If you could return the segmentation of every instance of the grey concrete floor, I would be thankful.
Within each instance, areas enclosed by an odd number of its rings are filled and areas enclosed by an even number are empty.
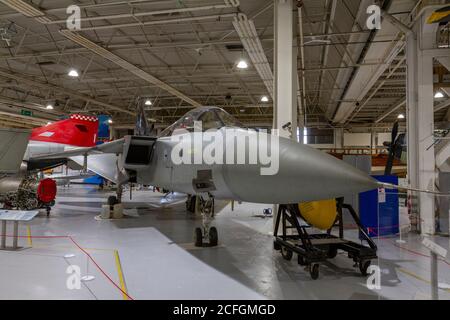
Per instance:
[[[219,231],[219,246],[215,248],[195,248],[192,243],[193,228],[200,224],[200,218],[186,213],[183,198],[171,199],[171,204],[162,203],[160,194],[147,191],[136,191],[131,201],[124,195],[126,211],[130,216],[120,220],[99,220],[95,218],[100,212],[100,207],[112,192],[100,191],[91,186],[72,185],[68,188],[60,188],[56,205],[48,219],[43,212],[31,222],[20,226],[20,243],[24,248],[17,252],[0,251],[0,299],[126,299],[120,287],[135,299],[378,299],[430,299],[430,264],[427,250],[420,244],[421,238],[414,233],[402,236],[407,243],[399,244],[392,238],[376,240],[379,247],[379,259],[372,262],[381,268],[381,290],[369,290],[366,281],[342,251],[337,257],[321,265],[319,280],[312,280],[307,272],[296,263],[296,257],[291,261],[284,260],[279,253],[273,250],[273,240],[270,234],[273,219],[261,217],[262,210],[269,205],[236,204],[233,212],[229,203],[217,201],[215,223]],[[450,299],[450,290],[446,287],[450,282],[449,258],[439,261],[439,281],[442,287],[439,291],[440,299]],[[82,283],[80,289],[69,289],[66,283],[72,279],[68,271],[69,266],[78,266],[82,276],[93,275],[95,280]],[[448,249],[448,238],[435,238],[436,242]],[[69,236],[91,256],[93,261],[70,240],[64,236]],[[356,239],[355,230],[347,230],[348,237]],[[29,230],[32,238],[27,237]]]

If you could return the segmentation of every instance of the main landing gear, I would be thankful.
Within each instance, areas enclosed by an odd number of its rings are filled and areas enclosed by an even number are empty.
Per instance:
[[[123,185],[119,184],[118,183],[117,188],[116,195],[109,196],[107,200],[107,204],[102,206],[102,212],[100,216],[98,216],[102,219],[119,219],[123,218],[123,206],[121,202],[122,198]]]
[[[214,198],[209,194],[205,197],[199,196],[198,209],[202,215],[202,227],[195,228],[194,235],[195,246],[200,247],[204,246],[208,246],[212,247],[217,246],[218,242],[218,232],[216,228],[211,226],[212,221],[214,218]]]
[[[108,205],[112,207],[117,204],[120,204],[121,202],[123,190],[123,185],[121,184],[119,184],[117,185],[116,196],[109,196],[107,202]]]

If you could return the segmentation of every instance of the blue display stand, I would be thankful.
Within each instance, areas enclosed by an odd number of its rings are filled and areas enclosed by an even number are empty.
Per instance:
[[[109,120],[111,120],[111,117],[107,115],[98,115],[97,117],[99,121],[99,126],[97,139],[101,141],[108,140],[110,139],[110,129]]]
[[[101,177],[97,175],[90,177],[83,180],[84,183],[88,184],[99,185],[104,183],[104,179]]]
[[[359,198],[359,210],[361,222],[370,237],[394,235],[399,233],[399,210],[398,189],[385,189],[385,202],[379,202],[378,188],[367,192],[360,193]],[[379,181],[398,185],[398,176],[372,176]]]

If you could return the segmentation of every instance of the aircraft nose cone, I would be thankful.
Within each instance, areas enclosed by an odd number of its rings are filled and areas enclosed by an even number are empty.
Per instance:
[[[322,200],[335,198],[366,191],[377,188],[377,181],[365,173],[334,157],[305,145],[299,144],[289,139],[279,138],[279,167],[277,173],[273,175],[261,175],[261,166],[225,165],[224,178],[231,192],[243,201],[265,203],[295,203],[305,201]]]

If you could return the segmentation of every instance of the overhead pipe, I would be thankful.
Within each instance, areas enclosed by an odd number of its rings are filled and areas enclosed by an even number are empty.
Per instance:
[[[302,84],[301,97],[302,101],[301,105],[303,109],[304,121],[305,126],[306,124],[306,112],[307,108],[306,95],[306,91],[305,68],[305,63],[304,44],[303,21],[302,13],[302,9],[303,3],[302,1],[297,1],[297,11],[298,15],[299,33],[300,49],[301,65],[301,76]]]
[[[372,92],[368,98],[364,101],[347,121],[347,124],[354,119],[354,118],[359,112],[373,97],[392,75],[394,75],[394,74],[398,68],[402,66],[406,59],[406,55],[399,60],[399,61],[389,73],[384,80],[382,80],[376,88]],[[379,119],[381,120],[375,121],[376,122],[380,122],[383,118]]]
[[[236,13],[231,13],[227,14],[221,14],[202,16],[190,17],[171,19],[160,20],[154,21],[141,22],[121,24],[113,24],[109,25],[86,27],[82,27],[76,31],[86,31],[101,30],[119,28],[123,28],[140,26],[155,25],[175,23],[197,21],[199,21],[215,19],[232,18],[236,16]]]
[[[192,12],[199,11],[214,10],[231,8],[239,6],[239,1],[231,3],[229,1],[225,1],[225,4],[221,5],[212,5],[197,7],[185,8],[171,9],[154,11],[148,12],[149,11],[136,13],[132,11],[132,12],[124,14],[107,15],[91,17],[83,17],[81,18],[83,22],[91,21],[108,20],[120,19],[129,18],[135,18],[165,14],[182,13]],[[60,20],[54,20],[47,23],[48,24],[65,24],[67,19],[62,19]]]
[[[239,13],[232,23],[239,37],[255,68],[260,76],[268,91],[269,95],[273,98],[273,74],[258,35],[254,24],[252,20],[249,20],[245,14]]]

